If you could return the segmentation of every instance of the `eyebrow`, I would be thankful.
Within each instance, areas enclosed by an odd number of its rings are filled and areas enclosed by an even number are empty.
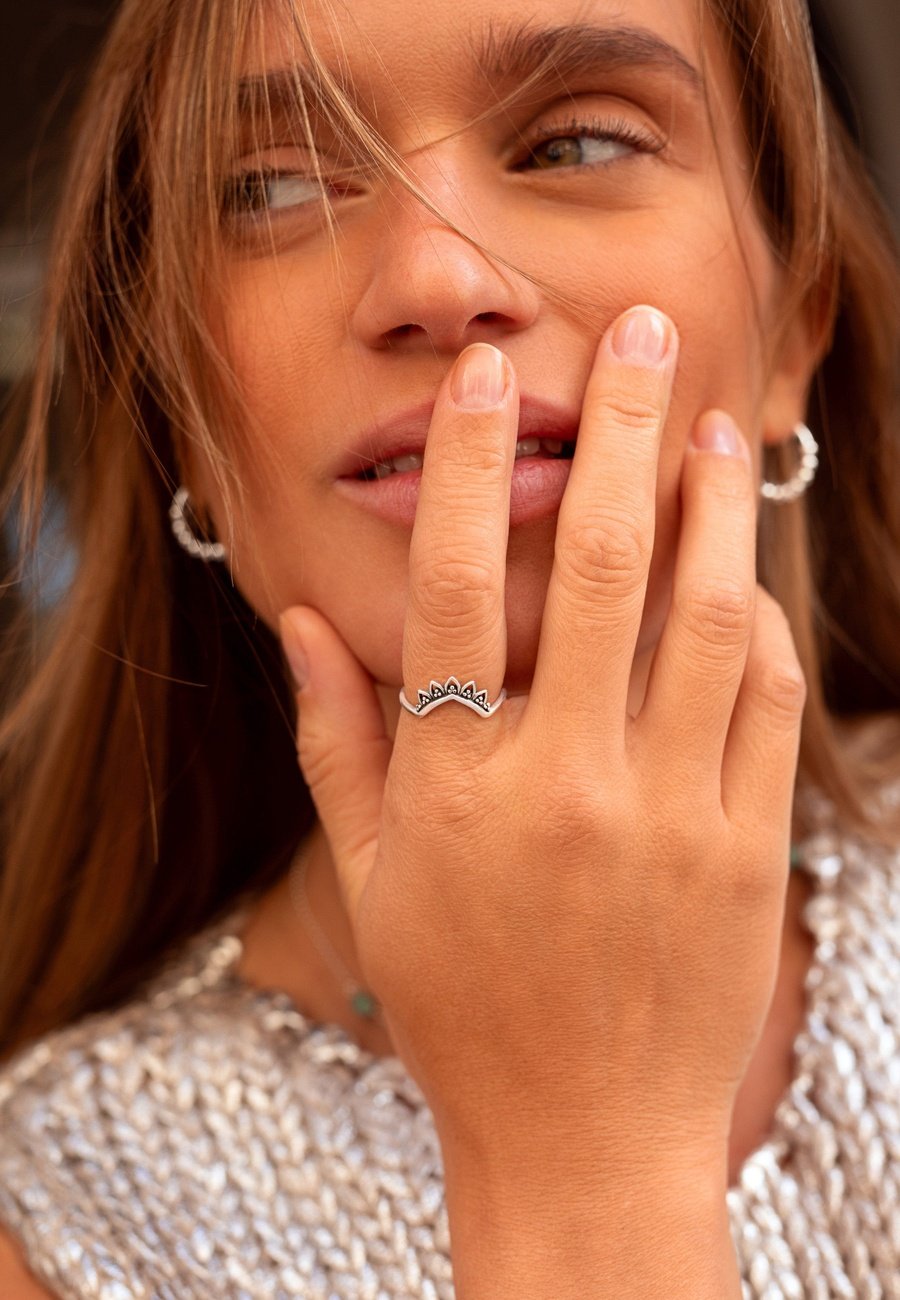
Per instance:
[[[589,69],[654,69],[672,74],[696,95],[702,93],[703,81],[698,70],[679,50],[652,31],[638,27],[612,27],[589,24],[575,24],[544,27],[490,23],[481,41],[473,46],[473,53],[481,73],[492,83],[525,80],[548,65],[554,79],[571,77]]]
[[[501,83],[527,82],[533,77],[537,86],[551,78],[556,83],[594,69],[615,70],[624,69],[658,71],[671,74],[695,95],[701,96],[704,82],[698,70],[679,50],[652,31],[637,27],[613,27],[584,24],[545,26],[489,23],[481,37],[470,40],[469,47],[481,77],[494,87]],[[237,100],[240,116],[276,115],[296,105],[301,95],[312,107],[328,98],[320,76],[304,64],[298,63],[241,78],[237,84]],[[345,71],[330,70],[335,81],[353,103],[357,100]]]

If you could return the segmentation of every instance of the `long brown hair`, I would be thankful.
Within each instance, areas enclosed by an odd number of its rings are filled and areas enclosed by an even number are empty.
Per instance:
[[[209,305],[223,281],[221,177],[239,128],[234,77],[271,4],[247,0],[124,0],[100,56],[76,122],[53,237],[34,365],[8,411],[3,444],[4,508],[15,516],[22,544],[5,599],[20,606],[6,649],[0,729],[0,1041],[6,1050],[62,1022],[126,996],[169,948],[245,892],[282,873],[315,812],[295,760],[292,698],[277,641],[231,585],[226,568],[187,557],[170,536],[166,508],[194,448],[207,454],[226,504],[241,496],[232,440],[252,422],[209,323]],[[787,312],[825,305],[834,341],[817,374],[810,418],[824,450],[818,480],[797,505],[761,508],[759,578],[785,607],[809,684],[798,780],[823,790],[849,825],[893,843],[900,834],[900,813],[874,816],[871,792],[900,776],[900,751],[888,730],[883,753],[849,745],[849,723],[863,716],[893,721],[900,699],[900,454],[896,374],[900,273],[887,224],[856,150],[822,91],[802,0],[705,0],[730,49],[742,98],[759,205],[792,287]],[[293,15],[312,75],[314,105],[370,162],[392,170],[428,204],[313,50],[300,12]],[[41,606],[37,560],[59,511],[75,570],[64,597]],[[794,465],[788,453],[773,459],[768,478],[789,477]],[[310,128],[310,111],[298,96],[300,133]]]

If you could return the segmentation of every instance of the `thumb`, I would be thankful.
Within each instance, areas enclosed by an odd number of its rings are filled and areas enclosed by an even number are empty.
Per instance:
[[[278,619],[282,644],[297,687],[297,749],[299,762],[331,849],[345,906],[354,926],[360,898],[376,854],[384,789],[392,747],[373,680],[324,616],[311,607],[301,606],[285,610]]]

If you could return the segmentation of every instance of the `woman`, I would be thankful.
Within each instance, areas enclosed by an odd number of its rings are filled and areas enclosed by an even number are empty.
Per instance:
[[[0,1081],[3,1296],[740,1296],[898,1295],[897,1054],[900,606],[896,379],[897,259],[858,157],[822,93],[802,0],[536,0],[525,21],[516,0],[360,0],[351,7],[242,0],[125,0],[77,125],[54,247],[39,354],[9,475],[28,556],[51,482],[65,489],[77,566],[67,599],[42,623],[4,719],[3,1025],[9,1058]],[[63,447],[57,476],[47,479],[49,431]]]

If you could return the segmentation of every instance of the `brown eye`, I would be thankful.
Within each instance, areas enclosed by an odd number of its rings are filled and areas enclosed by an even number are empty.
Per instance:
[[[248,171],[228,179],[223,198],[225,209],[233,213],[254,213],[279,210],[305,204],[321,196],[321,186],[317,181],[290,174],[267,171]]]
[[[533,162],[539,167],[551,167],[559,163],[571,165],[578,165],[583,161],[581,155],[581,148],[577,140],[571,137],[563,137],[545,142],[533,151],[531,157]]]
[[[531,162],[539,168],[554,168],[558,166],[579,166],[609,163],[634,151],[634,146],[630,143],[614,137],[581,134],[577,136],[558,136],[548,139],[531,150]]]
[[[532,168],[550,170],[571,167],[605,166],[630,155],[659,153],[664,148],[664,143],[630,121],[576,121],[552,125],[541,132],[541,138],[530,144],[527,158],[515,169]]]

